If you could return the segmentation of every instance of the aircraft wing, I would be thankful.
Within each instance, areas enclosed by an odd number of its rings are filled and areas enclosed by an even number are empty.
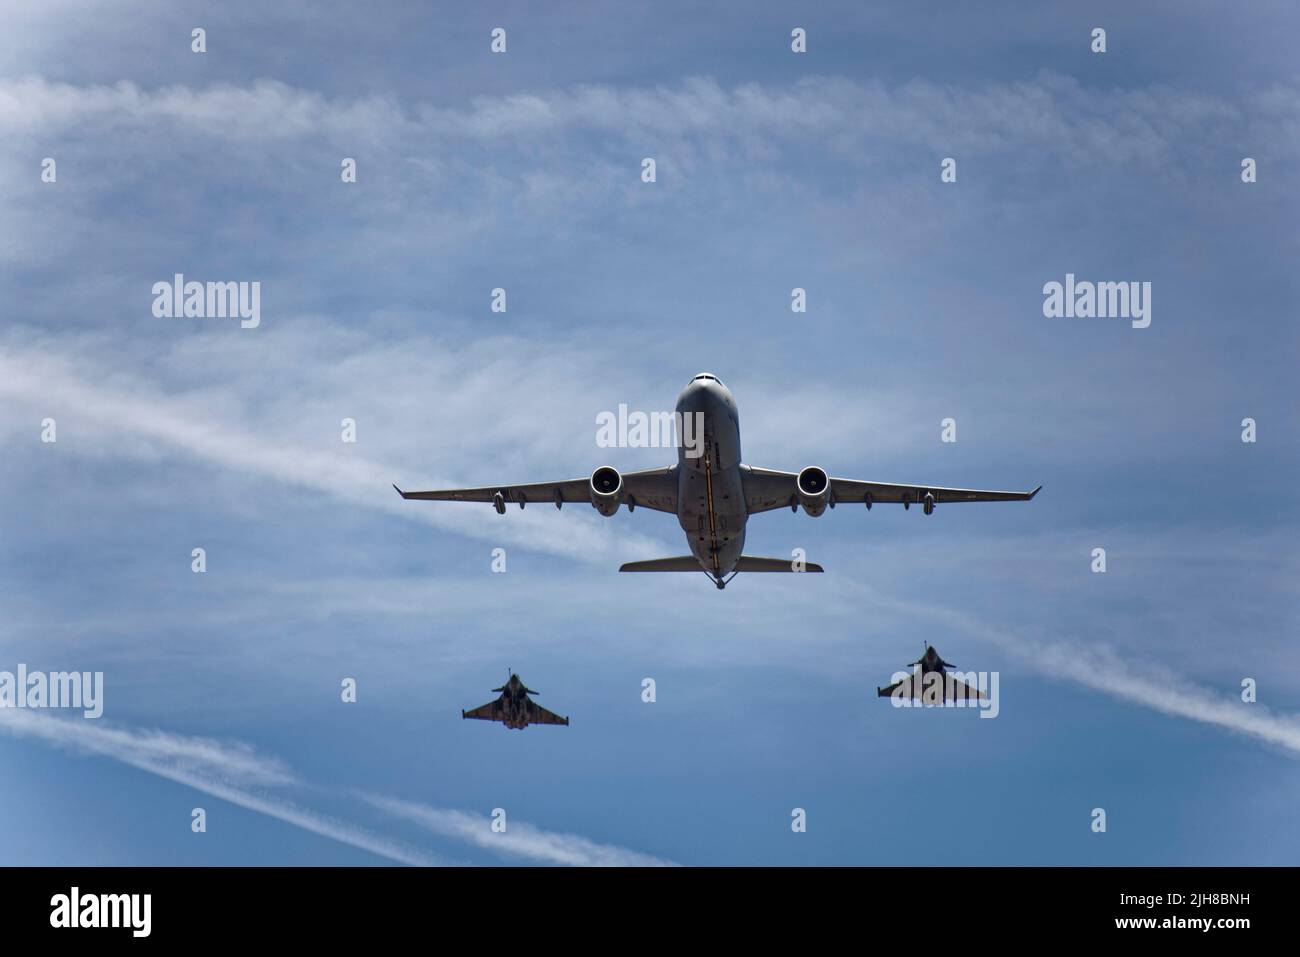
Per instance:
[[[927,491],[933,495],[936,503],[994,501],[1029,501],[1037,494],[1041,486],[1028,492],[965,489],[875,482],[840,478],[830,478],[832,499],[835,504],[852,503],[921,503]],[[748,511],[752,514],[789,506],[796,494],[797,473],[743,466],[742,479]]]
[[[405,500],[458,501],[492,503],[497,493],[501,492],[504,503],[533,504],[590,503],[589,476],[565,481],[407,492],[393,486]],[[676,467],[666,467],[626,473],[622,473],[625,500],[628,495],[635,500],[636,506],[672,513],[676,513],[678,488]]]
[[[568,726],[569,718],[559,716],[530,700],[528,702],[528,714],[530,723],[563,725]]]
[[[495,700],[474,709],[462,712],[463,718],[496,721],[502,720],[502,709],[500,699]]]
[[[986,699],[987,695],[983,694],[976,688],[962,681],[956,679],[949,676],[948,684],[951,686],[953,692],[952,697],[955,699],[965,698],[972,701]]]
[[[970,702],[981,700],[987,697],[977,689],[954,677],[950,674],[944,674],[942,683],[936,686],[938,700],[944,701],[957,701],[963,698]],[[925,679],[918,683],[913,674],[885,688],[878,688],[878,697],[892,697],[896,690],[901,688],[900,698],[922,700],[925,696]]]

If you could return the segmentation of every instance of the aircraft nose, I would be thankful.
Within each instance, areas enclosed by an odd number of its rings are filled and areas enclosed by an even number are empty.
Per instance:
[[[700,373],[691,379],[684,389],[684,393],[710,392],[714,393],[727,394],[727,389],[716,376],[710,373]]]
[[[708,373],[701,373],[690,380],[683,389],[678,399],[678,409],[698,410],[719,405],[731,406],[733,403],[729,392],[716,376]]]

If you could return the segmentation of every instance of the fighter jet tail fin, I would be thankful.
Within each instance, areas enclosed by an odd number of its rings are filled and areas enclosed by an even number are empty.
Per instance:
[[[783,559],[747,556],[742,556],[738,561],[734,570],[738,572],[805,572],[820,573],[825,570],[819,565],[809,562],[797,562],[792,559]]]
[[[625,563],[620,567],[619,572],[699,572],[704,570],[699,561],[693,555]]]

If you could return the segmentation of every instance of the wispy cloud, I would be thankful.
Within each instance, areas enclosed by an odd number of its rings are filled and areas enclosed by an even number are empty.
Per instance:
[[[33,740],[78,753],[105,757],[327,838],[399,863],[424,866],[447,863],[431,855],[352,825],[252,788],[285,786],[297,782],[279,759],[258,753],[245,744],[157,731],[113,727],[80,719],[64,719],[37,712],[8,708],[0,710],[0,727],[15,737]]]
[[[492,832],[488,818],[460,810],[446,809],[388,797],[367,794],[362,797],[373,806],[389,814],[416,824],[432,833],[457,839],[497,853],[551,864],[575,866],[671,866],[672,862],[613,845],[601,844],[576,834],[545,831],[527,823],[507,818],[507,830],[501,833]]]
[[[753,149],[755,138],[798,141],[809,135],[832,134],[828,147],[845,152],[866,139],[965,149],[1005,149],[1027,144],[1082,161],[1103,156],[1108,161],[1167,161],[1186,130],[1195,130],[1202,142],[1216,138],[1206,131],[1280,120],[1295,106],[1297,90],[1283,87],[1240,99],[1161,88],[1134,90],[1090,88],[1060,74],[1044,73],[1033,79],[958,86],[919,80],[897,84],[811,76],[783,86],[749,82],[726,87],[710,77],[691,77],[674,86],[624,87],[590,84],[535,93],[476,97],[467,108],[441,108],[428,103],[402,103],[389,96],[330,98],[276,81],[260,80],[244,85],[144,89],[132,83],[77,86],[33,76],[0,81],[0,131],[10,134],[94,125],[139,128],[170,122],[195,135],[215,134],[236,140],[273,138],[422,135],[447,141],[571,135],[580,131],[622,134],[634,139],[728,139]]]

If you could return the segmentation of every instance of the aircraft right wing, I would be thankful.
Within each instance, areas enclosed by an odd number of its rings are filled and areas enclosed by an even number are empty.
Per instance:
[[[953,693],[952,697],[956,699],[964,697],[968,700],[975,701],[986,699],[987,696],[974,687],[948,674],[945,689],[951,688]]]
[[[570,719],[555,714],[537,704],[529,699],[528,704],[529,723],[541,724],[568,725]]]
[[[407,492],[393,485],[404,500],[459,501],[493,503],[497,494],[501,494],[503,503],[530,504],[591,503],[589,476],[565,481],[452,489]],[[673,513],[677,511],[677,471],[675,466],[621,473],[625,497],[630,496],[638,507]]]
[[[1042,485],[1028,492],[969,489],[887,483],[831,477],[831,501],[837,504],[850,503],[887,503],[922,504],[927,493],[932,494],[935,503],[991,501],[1028,501],[1035,497]],[[741,471],[748,512],[752,514],[789,506],[797,499],[796,483],[799,473],[743,466]]]
[[[483,720],[498,721],[502,720],[502,711],[500,699],[496,699],[493,701],[471,710],[462,712],[462,717],[466,719],[478,719]]]

